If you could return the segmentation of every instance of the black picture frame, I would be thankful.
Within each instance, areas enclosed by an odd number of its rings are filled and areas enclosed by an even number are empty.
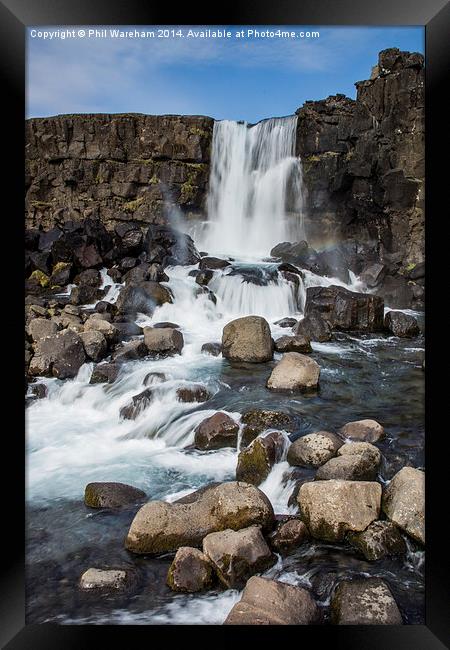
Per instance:
[[[379,0],[375,3],[350,0],[316,0],[240,1],[207,9],[189,3],[177,10],[162,3],[145,3],[140,0],[80,0],[75,3],[68,0],[3,0],[0,4],[0,38],[4,120],[2,137],[5,168],[3,173],[2,230],[3,255],[9,251],[8,282],[4,282],[6,313],[4,317],[6,344],[9,359],[4,367],[10,388],[3,409],[14,425],[4,426],[3,475],[7,466],[11,471],[3,492],[3,541],[7,543],[1,564],[0,615],[0,639],[4,648],[12,649],[88,648],[107,643],[110,634],[117,643],[129,648],[137,639],[155,644],[162,632],[165,645],[190,631],[198,644],[209,638],[216,643],[217,628],[205,626],[166,626],[162,628],[142,626],[60,626],[53,624],[25,626],[24,561],[24,437],[16,423],[23,422],[23,340],[23,292],[21,248],[23,240],[23,220],[22,203],[24,158],[25,30],[28,25],[145,24],[215,25],[226,24],[390,25],[423,25],[426,29],[426,250],[428,282],[426,304],[428,324],[426,379],[426,421],[428,434],[426,448],[426,520],[427,542],[426,567],[426,624],[422,626],[342,626],[306,627],[292,631],[296,643],[329,643],[333,649],[403,649],[436,650],[447,647],[450,640],[450,621],[447,542],[445,530],[448,517],[446,478],[448,462],[442,450],[442,439],[448,436],[447,429],[438,427],[436,412],[446,406],[444,387],[435,376],[443,362],[439,345],[445,340],[444,322],[430,309],[442,277],[437,269],[439,259],[446,259],[445,244],[441,235],[448,209],[448,116],[444,99],[445,75],[450,69],[450,4],[444,0]],[[236,638],[241,644],[267,642],[274,644],[287,633],[285,628],[237,628],[225,626],[220,630],[220,642],[228,644]]]

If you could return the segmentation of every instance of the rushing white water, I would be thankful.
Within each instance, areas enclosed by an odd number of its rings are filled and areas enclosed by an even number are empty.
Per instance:
[[[302,177],[300,160],[295,154],[297,115],[283,118],[272,118],[250,127],[246,122],[222,121],[215,122],[212,146],[212,159],[208,200],[208,222],[202,246],[212,253],[227,253],[245,258],[267,256],[274,245],[282,241],[296,241],[301,234],[301,193]]]

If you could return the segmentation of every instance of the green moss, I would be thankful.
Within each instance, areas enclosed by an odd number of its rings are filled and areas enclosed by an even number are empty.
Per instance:
[[[154,174],[150,180],[149,179],[149,184],[154,185],[159,183],[159,180],[155,174]]]
[[[190,127],[189,132],[189,133],[193,135],[197,135],[201,137],[207,137],[209,136],[209,132],[204,130],[197,127]]]
[[[246,449],[239,454],[236,472],[236,480],[243,481],[257,486],[265,480],[270,472],[271,466],[267,456],[267,450],[260,440],[256,439],[251,446]]]
[[[405,268],[406,272],[411,272],[416,266],[416,264],[414,263],[409,263]]]
[[[140,197],[136,199],[123,204],[123,210],[126,212],[135,212],[143,202],[143,197]]]
[[[188,179],[181,187],[181,192],[180,199],[182,203],[184,203],[193,200],[193,199],[195,195],[195,189],[196,189]]]
[[[42,209],[50,207],[53,207],[53,204],[51,202],[37,201],[31,201],[31,206],[35,208]]]
[[[30,280],[36,280],[40,285],[40,286],[44,288],[49,286],[49,282],[50,282],[49,278],[46,274],[41,271],[37,270],[35,270],[30,276]]]
[[[66,262],[59,262],[53,266],[52,274],[53,273],[54,274],[62,271],[71,266],[71,264]]]

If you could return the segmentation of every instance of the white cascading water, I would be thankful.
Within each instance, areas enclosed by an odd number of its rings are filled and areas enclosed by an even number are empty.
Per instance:
[[[273,245],[282,241],[297,241],[302,234],[301,211],[301,189],[302,179],[300,159],[295,156],[297,123],[297,115],[287,117],[268,119],[250,127],[246,122],[219,121],[214,124],[211,170],[207,208],[208,219],[202,245],[209,253],[236,255],[242,259],[268,256]]]

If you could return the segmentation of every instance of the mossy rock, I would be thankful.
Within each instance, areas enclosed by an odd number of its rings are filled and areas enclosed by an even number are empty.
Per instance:
[[[36,282],[43,288],[45,288],[49,286],[50,282],[50,278],[46,274],[41,271],[37,270],[36,270],[31,274],[29,279]]]

